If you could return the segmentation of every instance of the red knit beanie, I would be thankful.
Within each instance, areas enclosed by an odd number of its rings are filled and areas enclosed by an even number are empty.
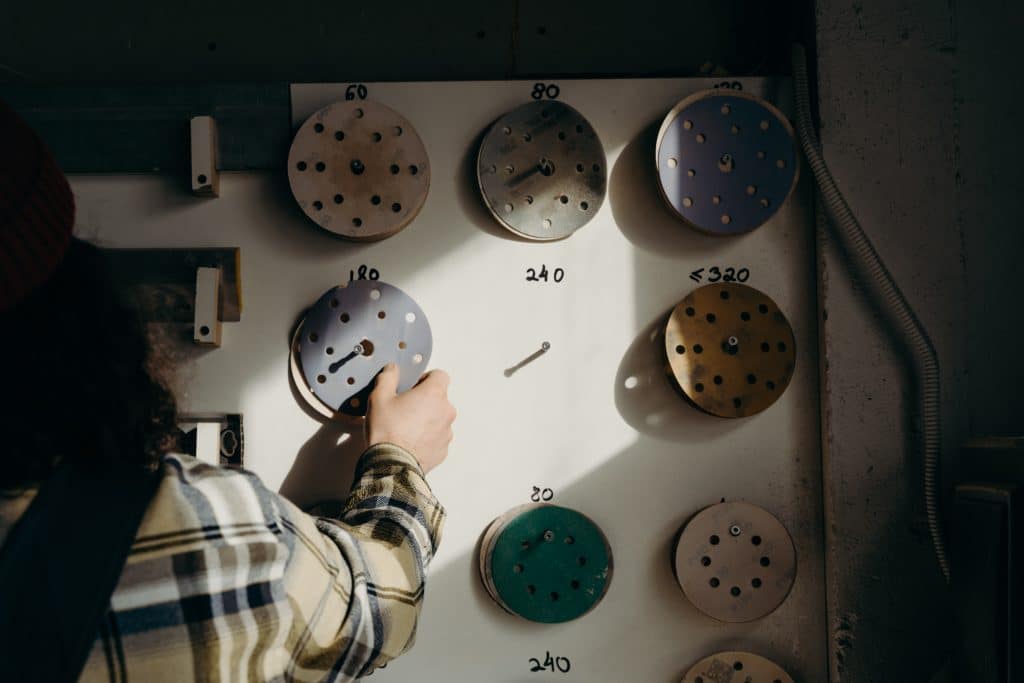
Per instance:
[[[7,105],[0,100],[0,312],[8,310],[45,282],[57,268],[69,246],[74,220],[74,201],[68,182],[49,151],[28,124]]]

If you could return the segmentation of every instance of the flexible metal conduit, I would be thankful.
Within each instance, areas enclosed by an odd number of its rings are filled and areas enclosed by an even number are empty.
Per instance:
[[[938,505],[938,469],[941,450],[940,369],[936,353],[927,333],[898,287],[837,187],[820,153],[820,144],[812,123],[805,50],[802,45],[797,44],[792,47],[792,65],[795,84],[796,124],[799,141],[813,173],[829,218],[845,235],[849,248],[878,289],[883,299],[898,321],[913,354],[920,384],[920,413],[923,437],[924,494],[928,526],[939,565],[948,582],[950,572]]]

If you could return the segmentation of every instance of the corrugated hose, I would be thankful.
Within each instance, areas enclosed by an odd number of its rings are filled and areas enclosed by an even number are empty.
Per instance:
[[[913,355],[920,387],[919,406],[922,433],[924,493],[927,521],[937,560],[945,579],[949,582],[950,572],[938,502],[938,470],[941,450],[940,369],[936,352],[926,331],[910,306],[840,192],[821,155],[820,146],[812,121],[805,50],[802,45],[795,44],[791,52],[796,104],[796,129],[802,149],[815,178],[826,213],[833,226],[845,236],[850,253],[857,259],[865,274],[870,278],[902,329],[907,344]]]

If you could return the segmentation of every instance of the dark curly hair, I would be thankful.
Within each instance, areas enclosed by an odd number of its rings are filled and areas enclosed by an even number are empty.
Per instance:
[[[118,464],[153,468],[174,442],[176,409],[173,395],[162,380],[138,315],[122,303],[110,279],[100,249],[74,238],[64,260],[49,282],[11,310],[0,314],[0,372],[5,406],[0,412],[0,490],[19,489],[45,480],[61,458],[88,465],[107,466]]]

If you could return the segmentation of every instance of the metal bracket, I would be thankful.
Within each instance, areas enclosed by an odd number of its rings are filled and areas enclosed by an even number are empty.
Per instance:
[[[178,419],[178,424],[182,431],[178,446],[180,451],[204,461],[224,467],[233,467],[240,468],[244,466],[244,443],[242,414],[203,414],[201,415],[181,415]]]

